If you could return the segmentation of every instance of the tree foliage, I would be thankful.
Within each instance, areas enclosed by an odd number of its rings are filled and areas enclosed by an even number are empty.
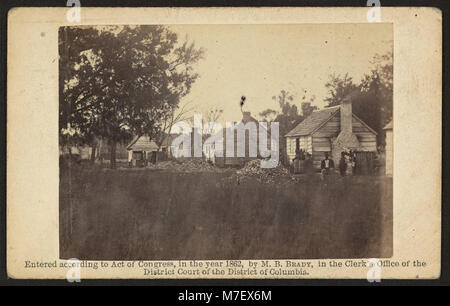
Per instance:
[[[184,42],[179,44],[177,34],[164,26],[151,25],[147,26],[110,26],[88,27],[61,27],[59,35],[60,73],[59,85],[60,95],[60,133],[63,144],[81,141],[90,144],[97,138],[105,139],[111,146],[111,165],[115,166],[115,149],[116,143],[128,141],[134,135],[147,135],[153,137],[161,132],[164,119],[176,109],[181,98],[188,94],[192,85],[199,76],[193,70],[193,66],[203,55],[203,50],[195,47],[194,43]]]
[[[329,96],[325,99],[329,106],[339,105],[345,96],[352,93],[353,99],[352,104],[353,108],[353,112],[371,127],[378,133],[377,141],[382,147],[385,143],[383,128],[392,118],[393,112],[393,71],[392,52],[381,55],[375,55],[371,62],[373,68],[363,78],[359,84],[354,84],[352,79],[347,75],[341,76],[331,75],[329,80],[325,85],[329,90]]]
[[[308,100],[304,99],[300,104],[300,108],[301,112],[299,112],[299,108],[297,106],[298,102],[296,101],[294,96],[290,92],[285,90],[281,90],[277,96],[273,96],[272,99],[274,101],[278,104],[280,110],[271,109],[267,109],[259,113],[260,117],[265,121],[274,121],[280,123],[280,134],[283,135],[288,132],[305,118],[311,114],[317,107],[313,105],[315,97],[314,96]]]
[[[323,100],[330,106],[335,106],[341,103],[342,99],[359,87],[353,83],[353,79],[346,74],[344,76],[333,74],[329,76],[329,81],[325,85],[328,91],[328,96]]]
[[[214,107],[207,110],[204,115],[204,122],[206,123],[213,122],[217,122],[222,115],[223,113],[223,109],[216,107]]]
[[[297,125],[313,111],[318,108],[312,105],[315,98],[314,96],[310,99],[306,101],[306,97],[300,105],[301,113],[299,111],[295,97],[288,91],[282,89],[277,96],[273,96],[272,100],[278,104],[280,110],[270,109],[266,109],[259,114],[264,121],[271,122],[271,121],[279,123],[279,132],[282,137],[295,127]],[[281,140],[279,145],[280,147],[280,158],[286,158],[286,144],[284,140]],[[282,160],[283,163],[287,161]]]

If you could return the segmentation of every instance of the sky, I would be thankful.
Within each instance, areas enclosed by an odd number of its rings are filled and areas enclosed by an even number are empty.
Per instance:
[[[358,83],[365,73],[371,71],[370,61],[376,53],[383,54],[392,50],[393,34],[392,24],[369,23],[365,24],[311,24],[277,25],[173,25],[169,27],[178,34],[181,41],[186,38],[205,50],[205,58],[195,64],[194,69],[200,76],[191,88],[191,92],[180,101],[180,107],[187,103],[197,112],[203,113],[214,108],[224,109],[221,121],[239,121],[242,117],[239,103],[241,95],[247,97],[243,111],[249,111],[256,119],[260,119],[259,113],[268,108],[279,110],[278,103],[271,99],[284,89],[295,95],[294,103],[299,107],[305,92],[307,101],[312,95],[316,96],[314,104],[320,108],[325,106],[323,99],[328,95],[325,86],[330,74],[334,73],[343,75],[347,73]]]

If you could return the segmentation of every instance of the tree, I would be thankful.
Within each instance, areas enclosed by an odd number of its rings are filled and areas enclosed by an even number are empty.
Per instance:
[[[375,55],[372,61],[373,69],[365,75],[361,82],[361,93],[360,97],[355,104],[355,113],[378,133],[377,140],[378,144],[385,146],[385,139],[383,131],[383,127],[392,119],[393,113],[393,69],[392,52],[387,53],[382,55]]]
[[[69,153],[72,145],[90,143],[93,137],[95,126],[94,122],[89,123],[87,116],[82,112],[88,109],[92,99],[94,88],[89,86],[94,83],[92,80],[95,75],[94,67],[89,62],[86,51],[91,48],[98,36],[98,30],[91,28],[82,28],[74,27],[69,31],[64,28],[60,28],[59,35],[59,53],[60,57],[59,64],[59,110],[60,144],[69,148]]]
[[[194,43],[183,42],[179,45],[177,34],[171,31],[166,26],[153,25],[149,26],[112,26],[82,27],[60,27],[60,133],[67,135],[63,132],[70,128],[73,135],[92,143],[95,136],[104,139],[109,143],[111,149],[110,166],[115,169],[116,143],[129,141],[133,135],[154,137],[160,133],[168,114],[173,113],[182,97],[188,94],[199,74],[193,73],[193,66],[203,55],[203,50],[195,47]]]
[[[180,108],[178,108],[178,105],[175,106],[166,111],[164,111],[160,121],[161,123],[159,131],[154,137],[154,140],[158,147],[158,151],[162,150],[161,149],[162,145],[165,141],[170,135],[172,128],[175,123],[188,119],[188,114],[193,110],[189,107],[191,102],[185,104]]]
[[[216,107],[214,108],[210,108],[204,115],[205,122],[217,122],[217,120],[221,117],[223,113],[223,109],[220,109]]]
[[[343,77],[339,76],[331,75],[330,80],[325,86],[329,89],[329,96],[325,99],[329,106],[339,105],[344,97],[351,93],[353,97],[352,105],[353,107],[353,112],[378,133],[377,140],[378,144],[384,145],[385,141],[382,128],[392,119],[393,103],[393,72],[392,51],[382,55],[375,55],[371,61],[373,67],[370,72],[366,73],[359,84],[354,84],[352,80],[347,74]]]
[[[314,105],[311,104],[314,103],[316,97],[314,96],[313,95],[309,102],[302,102],[301,104],[302,116],[305,118],[309,116],[314,111],[318,109],[318,107]]]
[[[365,75],[361,83],[362,92],[371,92],[379,98],[381,114],[382,114],[382,121],[381,123],[383,126],[392,120],[393,102],[393,55],[391,51],[382,55],[375,55],[371,62],[373,66],[371,72]]]
[[[294,100],[294,96],[286,90],[281,90],[277,96],[273,96],[272,100],[278,103],[280,111],[272,109],[267,109],[259,114],[263,119],[265,121],[273,121],[279,123],[279,132],[282,137],[286,134],[302,121],[305,117],[298,112],[298,108],[295,104]],[[285,141],[280,141],[279,147],[280,149],[280,155],[282,163],[287,162],[283,159],[287,157],[286,152],[286,145]],[[316,108],[311,106],[311,101],[306,103],[310,105],[309,107]]]
[[[275,121],[280,123],[280,134],[284,135],[301,122],[305,118],[309,116],[314,110],[317,110],[317,106],[313,105],[316,96],[312,96],[309,100],[303,97],[303,102],[301,102],[301,113],[300,115],[299,110],[294,100],[295,100],[294,96],[286,90],[281,90],[279,96],[274,96],[271,98],[279,104],[280,111],[272,109],[267,109],[259,113],[260,117],[266,122]]]
[[[329,96],[324,99],[328,104],[328,106],[335,106],[340,104],[343,98],[358,88],[358,86],[353,83],[353,79],[346,74],[344,76],[333,74],[329,76],[329,81],[324,85],[328,90]]]

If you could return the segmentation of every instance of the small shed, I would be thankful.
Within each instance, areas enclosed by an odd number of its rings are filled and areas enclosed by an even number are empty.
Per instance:
[[[321,160],[325,158],[325,152],[334,160],[336,166],[340,158],[341,152],[345,150],[352,150],[356,152],[364,152],[363,156],[370,152],[373,156],[377,151],[376,132],[352,112],[352,97],[350,96],[343,100],[341,105],[330,107],[320,110],[315,111],[289,132],[285,135],[288,160],[292,162],[297,152],[301,149],[311,154],[313,159],[313,164],[315,169],[320,169]]]
[[[388,177],[393,175],[393,121],[390,121],[383,129],[385,132],[385,140],[386,144],[385,149],[385,173]]]
[[[136,136],[127,147],[128,153],[128,162],[133,166],[137,166],[146,164],[149,162],[156,163],[154,162],[160,161],[167,160],[169,156],[172,156],[172,142],[179,134],[167,134],[159,148],[155,141],[151,140],[147,135],[140,136]]]
[[[148,137],[149,136],[136,136],[131,143],[127,146],[128,154],[128,162],[133,166],[143,166],[147,164],[148,160],[152,159],[153,152],[157,152],[158,148],[157,144]]]

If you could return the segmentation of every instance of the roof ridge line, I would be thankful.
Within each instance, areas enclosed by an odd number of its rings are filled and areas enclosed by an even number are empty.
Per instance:
[[[327,110],[337,108],[341,107],[339,106],[341,105],[336,105],[334,106],[326,107],[322,109],[315,110],[312,112],[318,112]]]

